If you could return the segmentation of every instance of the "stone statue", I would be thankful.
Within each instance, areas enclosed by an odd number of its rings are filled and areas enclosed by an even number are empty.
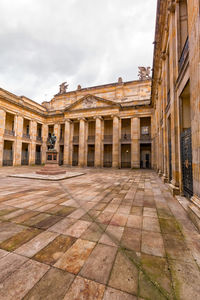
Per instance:
[[[139,80],[144,80],[151,79],[150,73],[151,71],[151,67],[146,67],[148,68],[144,67],[138,67],[139,71],[138,76],[139,76]]]
[[[49,149],[50,150],[54,150],[55,149],[56,137],[54,133],[49,137],[49,144],[50,142]]]
[[[66,93],[67,88],[68,86],[67,82],[64,82],[58,86],[60,86],[60,89],[59,94],[63,94]]]

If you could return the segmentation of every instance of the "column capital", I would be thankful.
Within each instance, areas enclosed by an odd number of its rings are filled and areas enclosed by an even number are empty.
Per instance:
[[[66,121],[70,123],[74,123],[73,122],[71,119],[67,118],[64,119],[65,123]]]
[[[117,117],[116,118],[120,119],[121,118],[117,115],[111,115],[111,118]]]
[[[103,120],[103,117],[101,116],[95,116],[92,118],[96,120],[97,119]]]
[[[81,121],[81,120],[86,122],[87,121],[86,118],[82,117],[79,117],[78,120]]]

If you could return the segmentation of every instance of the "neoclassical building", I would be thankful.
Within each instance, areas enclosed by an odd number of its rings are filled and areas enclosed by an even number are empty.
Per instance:
[[[189,206],[189,212],[193,218],[196,224],[200,229],[200,4],[199,0],[174,0],[166,1],[158,0],[155,41],[152,89],[152,104],[154,108],[154,115],[152,127],[152,134],[154,149],[153,167],[157,170],[164,181],[169,183],[169,187],[174,194],[180,194],[192,199]]]
[[[118,82],[94,87],[83,88],[79,85],[77,90],[67,92],[64,83],[60,87],[60,92],[49,102],[43,102],[41,105],[23,96],[19,97],[5,90],[0,88],[0,164],[4,166],[9,165],[15,166],[41,164],[45,163],[49,136],[54,133],[57,137],[56,148],[59,154],[59,163],[67,166],[96,167],[133,168],[150,168],[152,163],[151,132],[151,127],[153,110],[150,104],[151,88],[151,79],[123,82],[120,77]]]

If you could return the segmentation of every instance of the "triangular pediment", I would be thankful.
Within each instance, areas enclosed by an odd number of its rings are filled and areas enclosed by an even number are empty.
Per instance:
[[[118,106],[120,105],[114,102],[115,101],[108,100],[98,97],[94,95],[90,95],[90,94],[81,98],[75,102],[65,109],[66,111],[75,110],[92,109],[97,108],[101,108],[113,106]]]

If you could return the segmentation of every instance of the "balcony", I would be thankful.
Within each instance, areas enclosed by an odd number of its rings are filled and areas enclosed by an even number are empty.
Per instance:
[[[89,136],[88,137],[88,142],[87,140],[88,144],[94,144],[95,142],[95,135],[91,135]]]
[[[23,138],[26,139],[30,139],[30,134],[27,134],[23,133]]]
[[[131,134],[122,134],[121,137],[121,143],[124,143],[122,144],[127,143],[131,143]]]
[[[73,136],[73,144],[78,144],[79,142],[79,136]]]
[[[36,141],[42,143],[42,141],[43,141],[41,136],[37,136],[36,139]]]
[[[4,132],[5,135],[11,136],[15,136],[15,132],[16,131],[12,130],[5,129]]]
[[[104,144],[112,144],[113,140],[113,136],[111,135],[104,135]]]
[[[141,134],[140,137],[140,143],[151,143],[151,135],[149,134]]]
[[[181,54],[178,65],[179,65],[179,71],[181,70],[185,62],[187,56],[189,52],[189,40],[187,36],[187,38]]]

